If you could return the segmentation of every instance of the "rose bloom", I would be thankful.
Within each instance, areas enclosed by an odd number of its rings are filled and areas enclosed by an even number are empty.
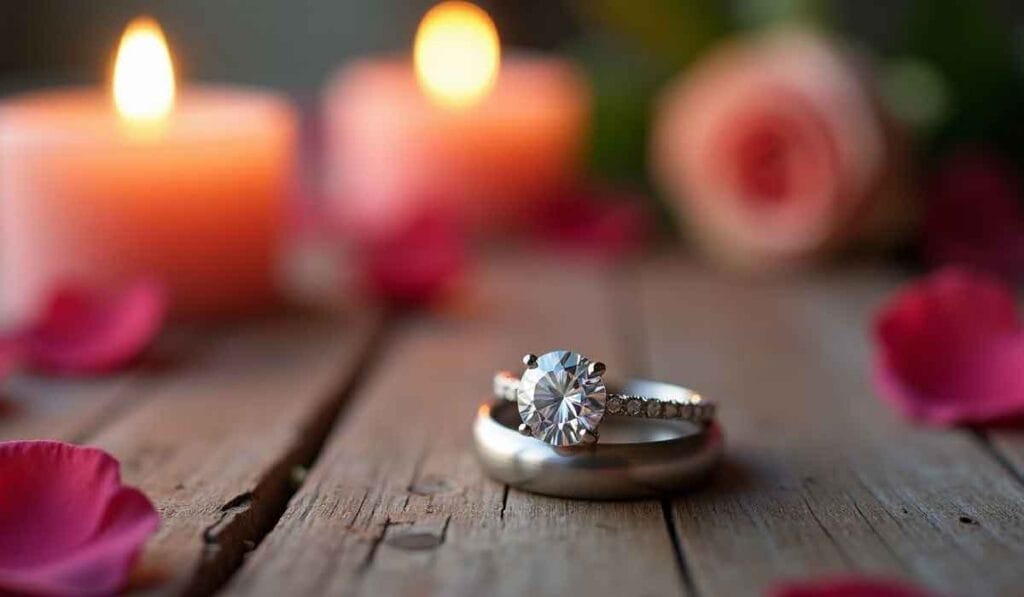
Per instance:
[[[653,175],[677,208],[693,238],[709,255],[727,266],[749,270],[777,268],[806,262],[849,239],[871,218],[869,213],[885,173],[888,150],[886,133],[877,105],[851,62],[826,39],[808,31],[784,28],[756,37],[741,39],[716,48],[667,88],[658,105],[651,148]]]

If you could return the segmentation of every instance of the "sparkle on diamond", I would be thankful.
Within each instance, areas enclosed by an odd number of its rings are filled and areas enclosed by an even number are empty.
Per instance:
[[[535,368],[527,369],[523,375],[518,394],[518,406],[521,417],[535,437],[552,445],[563,446],[579,444],[582,440],[581,434],[584,430],[595,431],[605,412],[606,391],[601,376],[590,376],[587,371],[590,360],[577,353],[566,351],[553,351],[539,357]]]

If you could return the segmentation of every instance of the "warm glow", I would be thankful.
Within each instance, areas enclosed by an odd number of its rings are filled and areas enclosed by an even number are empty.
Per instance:
[[[457,107],[475,104],[490,91],[496,81],[500,60],[500,46],[497,30],[494,23],[486,12],[473,4],[461,1],[446,1],[434,6],[424,17],[415,36],[414,59],[417,77],[421,85],[433,99],[445,106]]]
[[[149,17],[139,17],[130,22],[122,37],[116,57],[113,78],[113,96],[118,113],[125,120],[153,123],[163,121],[173,108],[175,92],[174,72],[166,40],[158,23]]]

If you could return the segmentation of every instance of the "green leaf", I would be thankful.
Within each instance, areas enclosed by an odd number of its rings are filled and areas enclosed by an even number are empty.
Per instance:
[[[577,41],[570,49],[586,70],[592,87],[593,106],[589,161],[592,172],[602,179],[634,185],[646,182],[647,139],[653,100],[664,83],[675,71],[627,42],[606,35],[592,34]]]
[[[931,65],[945,81],[948,94],[949,116],[943,126],[937,130],[933,140],[938,149],[966,140],[985,140],[1019,151],[1024,140],[1024,133],[1015,112],[1023,96],[1020,74],[1014,59],[1012,30],[1008,19],[1000,19],[989,3],[954,0],[917,0],[910,15],[905,55]]]
[[[828,3],[823,0],[736,0],[735,5],[735,13],[737,21],[745,28],[760,28],[782,23],[800,22],[824,28],[828,19]]]
[[[678,68],[691,62],[704,48],[727,32],[729,21],[725,3],[714,0],[633,0],[629,3],[618,0],[577,0],[581,13],[591,22],[645,50],[647,54],[669,66]]]

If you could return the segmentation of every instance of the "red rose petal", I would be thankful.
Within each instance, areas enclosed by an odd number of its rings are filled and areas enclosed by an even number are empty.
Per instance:
[[[1011,280],[1024,281],[1024,204],[1020,203],[1024,186],[1013,164],[994,152],[982,150],[961,150],[942,162],[926,187],[928,206],[924,223],[925,253],[929,260],[938,265],[960,265],[994,273]]]
[[[805,582],[798,582],[782,585],[774,589],[769,593],[774,597],[928,597],[934,594],[899,581],[857,578],[836,578]]]
[[[22,353],[21,344],[17,339],[0,337],[0,380],[5,379],[9,373],[16,369],[21,359]]]
[[[1024,416],[1024,327],[1017,312],[1012,291],[993,278],[964,270],[946,269],[902,290],[881,309],[875,323],[875,337],[877,345],[875,380],[879,393],[909,417],[934,424],[975,424],[1001,422]]]
[[[467,259],[465,236],[452,219],[438,215],[424,215],[411,221],[405,226],[364,241],[361,248],[363,270],[370,294],[393,304],[408,306],[424,305],[437,299],[451,289],[464,271]]]
[[[51,595],[92,595],[113,593],[123,587],[131,567],[143,544],[159,525],[159,517],[148,499],[136,489],[121,485],[118,462],[102,450],[49,441],[0,442],[0,526],[0,593]]]
[[[161,329],[168,307],[166,296],[161,286],[151,282],[140,282],[106,302],[80,289],[68,287],[56,293],[39,321],[20,336],[22,354],[29,367],[57,373],[103,373],[122,367],[133,360],[150,345]]]
[[[649,227],[649,217],[645,210],[643,197],[605,190],[589,189],[545,203],[533,215],[532,234],[539,242],[558,248],[572,250],[603,258],[615,258],[635,253],[643,246]]]

